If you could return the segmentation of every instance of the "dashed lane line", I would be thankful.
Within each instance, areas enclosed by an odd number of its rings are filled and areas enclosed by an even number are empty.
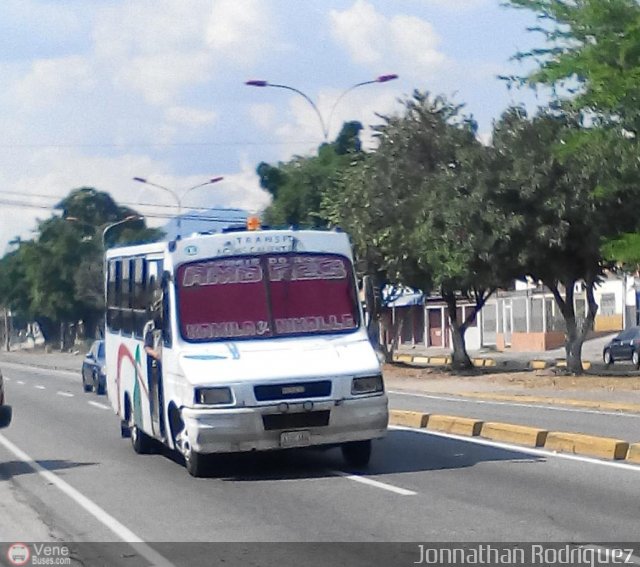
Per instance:
[[[74,397],[74,394],[67,392],[62,391],[58,391],[57,394],[57,395],[65,397]]]
[[[28,466],[49,483],[53,485],[91,515],[120,539],[131,544],[138,553],[153,565],[164,567],[175,567],[172,563],[146,543],[138,536],[90,499],[56,475],[35,461],[16,445],[0,434],[0,445],[2,445],[17,458]]]
[[[110,409],[110,407],[106,405],[99,402],[92,401],[88,401],[87,403],[92,406],[101,409],[106,410]]]
[[[391,492],[401,495],[406,496],[416,495],[416,492],[392,485],[371,479],[370,478],[337,470],[331,470],[330,473],[353,481]]]
[[[34,387],[35,389],[44,390],[46,389],[46,387],[42,385],[35,385]]]

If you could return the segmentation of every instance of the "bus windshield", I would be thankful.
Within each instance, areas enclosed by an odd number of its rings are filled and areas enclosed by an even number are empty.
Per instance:
[[[355,330],[359,323],[357,296],[350,263],[347,258],[334,254],[291,253],[284,254],[211,259],[184,264],[178,268],[176,282],[180,331],[184,340],[200,342],[244,338],[266,338],[323,333],[347,332]]]

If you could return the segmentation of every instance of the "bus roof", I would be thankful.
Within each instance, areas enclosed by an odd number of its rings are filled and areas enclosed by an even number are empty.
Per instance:
[[[348,236],[343,232],[332,230],[295,230],[291,229],[279,230],[268,229],[251,231],[246,230],[206,234],[195,234],[176,240],[113,248],[106,251],[106,259],[128,256],[161,255],[170,255],[175,264],[205,258],[245,255],[257,255],[269,253],[304,252],[329,253],[339,254],[352,259],[351,247]]]

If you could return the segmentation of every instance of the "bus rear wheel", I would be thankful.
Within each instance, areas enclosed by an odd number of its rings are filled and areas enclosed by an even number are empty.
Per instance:
[[[153,440],[147,435],[136,425],[132,414],[129,421],[129,429],[132,446],[135,452],[139,454],[148,454],[153,453]]]
[[[370,439],[365,441],[360,441],[344,443],[341,447],[342,453],[345,460],[349,466],[360,468],[365,467],[369,464],[372,450],[372,444]]]

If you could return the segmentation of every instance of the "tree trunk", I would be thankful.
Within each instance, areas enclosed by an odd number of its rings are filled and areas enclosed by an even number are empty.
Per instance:
[[[594,297],[595,280],[585,281],[588,307],[586,319],[581,326],[576,319],[574,305],[574,288],[576,281],[566,282],[565,297],[561,295],[556,282],[544,284],[551,290],[558,305],[563,315],[566,329],[566,336],[565,347],[567,366],[567,371],[574,375],[580,375],[584,373],[584,368],[582,362],[582,350],[583,344],[588,334],[592,329],[598,307]]]
[[[452,332],[453,351],[452,356],[452,367],[457,370],[471,369],[473,366],[472,362],[466,350],[466,345],[464,336],[467,326],[465,323],[460,323],[457,318],[457,300],[454,293],[446,292],[442,294],[447,305]]]

